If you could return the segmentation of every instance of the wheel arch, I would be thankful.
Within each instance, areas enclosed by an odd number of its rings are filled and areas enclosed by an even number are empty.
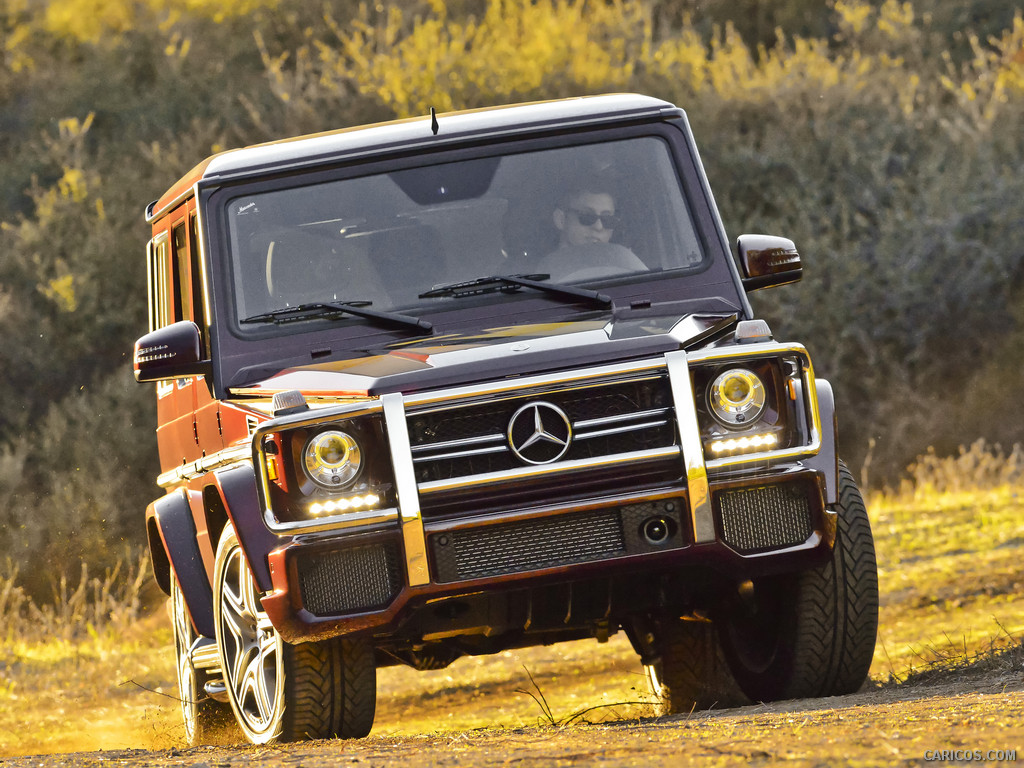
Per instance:
[[[197,534],[187,490],[177,489],[150,504],[147,510],[147,535],[157,583],[165,593],[170,594],[172,577],[176,578],[181,588],[187,610],[197,633],[213,638],[214,632],[212,597],[212,590],[198,543]]]
[[[170,596],[171,592],[171,569],[170,560],[159,529],[159,524],[155,516],[150,512],[152,505],[150,505],[150,510],[147,510],[146,525],[147,541],[152,565],[156,582],[165,595]]]
[[[267,592],[273,588],[268,561],[268,553],[287,542],[269,531],[263,519],[254,473],[251,465],[243,464],[227,468],[213,473],[212,482],[203,488],[203,506],[211,542],[218,541],[226,525],[231,523],[260,591]]]
[[[809,466],[823,473],[826,483],[826,505],[833,507],[839,502],[839,461],[836,447],[838,428],[834,395],[831,383],[824,379],[817,379],[815,381],[821,428],[821,445],[818,454],[804,462]]]

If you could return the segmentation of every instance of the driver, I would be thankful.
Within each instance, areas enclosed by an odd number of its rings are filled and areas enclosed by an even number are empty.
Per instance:
[[[552,212],[552,220],[558,233],[558,247],[538,264],[539,271],[549,274],[554,281],[598,279],[644,271],[648,268],[630,249],[611,241],[616,229],[621,229],[621,221],[616,214],[615,197],[606,187],[591,182],[568,190]]]
[[[615,202],[611,193],[595,188],[582,188],[569,192],[552,213],[554,224],[559,233],[559,248],[597,243],[609,243],[615,229],[619,224],[619,220],[615,213]]]

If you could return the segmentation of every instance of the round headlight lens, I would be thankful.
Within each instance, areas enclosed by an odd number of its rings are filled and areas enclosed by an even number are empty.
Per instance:
[[[337,430],[330,430],[319,433],[310,439],[304,450],[304,466],[307,476],[316,484],[327,489],[341,489],[357,477],[362,465],[361,449],[355,439],[347,433]]]
[[[731,427],[747,426],[758,419],[764,411],[766,397],[765,388],[760,378],[750,370],[741,368],[734,368],[721,373],[713,382],[708,391],[708,405],[715,418],[725,425]]]

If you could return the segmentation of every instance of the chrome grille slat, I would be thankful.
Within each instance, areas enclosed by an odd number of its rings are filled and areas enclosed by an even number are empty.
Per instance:
[[[411,449],[414,455],[435,450],[444,450],[450,448],[457,448],[465,445],[486,443],[487,442],[500,442],[505,440],[505,435],[501,434],[491,434],[482,436],[442,442],[426,444],[415,446]]]
[[[424,456],[414,457],[414,463],[420,463],[424,462],[486,455],[489,454],[507,452],[509,448],[505,445],[488,447],[438,454],[432,454]]]
[[[607,468],[610,464],[621,463],[637,464],[677,459],[681,449],[677,446],[669,446],[662,449],[611,455],[594,459],[571,461],[564,461],[545,465],[527,466],[501,472],[488,473],[445,480],[423,482],[418,485],[421,496],[440,493],[475,486],[481,487],[530,478],[538,478],[559,474],[565,475]]]
[[[412,448],[414,462],[418,463],[446,459],[450,459],[504,452],[509,450],[504,435],[488,435],[484,436],[422,445]],[[619,426],[585,432],[581,430],[606,424],[619,424],[652,415],[664,415],[669,409],[657,409],[633,414],[627,414],[606,418],[581,421],[573,424],[574,440],[584,440],[664,426],[669,423],[668,419],[626,424]],[[477,445],[490,442],[500,442],[500,445],[464,450],[456,450],[445,453],[432,452],[467,445]]]
[[[582,429],[633,420],[641,419],[656,416],[663,416],[668,415],[672,410],[668,408],[657,408],[638,412],[578,421],[574,423],[574,429]]]
[[[655,422],[647,422],[642,424],[628,425],[616,427],[584,433],[576,433],[573,439],[580,440],[590,439],[618,434],[626,434],[630,432],[638,431],[667,425],[669,423],[667,419],[663,419]]]

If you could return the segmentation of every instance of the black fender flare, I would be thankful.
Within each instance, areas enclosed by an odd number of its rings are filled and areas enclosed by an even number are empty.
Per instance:
[[[147,509],[147,535],[157,583],[166,594],[170,595],[172,574],[177,580],[182,592],[187,609],[197,633],[209,637],[214,637],[212,589],[199,548],[195,523],[186,490],[178,489],[151,503]]]
[[[264,521],[253,469],[249,464],[241,464],[215,472],[213,476],[214,482],[204,489],[203,496],[211,542],[215,548],[225,524],[231,521],[240,545],[252,571],[253,576],[260,591],[267,592],[273,589],[268,558],[270,552],[290,540],[290,536],[283,538],[271,532]]]
[[[839,464],[836,446],[838,429],[833,389],[830,383],[822,378],[815,381],[821,431],[820,439],[821,443],[819,453],[803,463],[824,474],[826,484],[826,505],[831,506],[838,504],[838,468]]]

